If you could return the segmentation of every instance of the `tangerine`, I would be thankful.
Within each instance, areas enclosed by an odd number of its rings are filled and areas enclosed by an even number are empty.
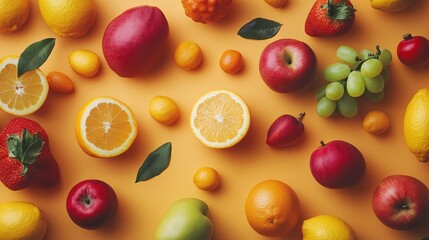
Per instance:
[[[299,201],[295,191],[290,186],[283,182],[278,180],[266,180],[257,184],[250,190],[245,203],[245,212],[249,225],[258,233],[267,237],[284,237],[297,225],[301,212]]]
[[[225,72],[230,74],[234,74],[238,72],[242,69],[244,63],[242,55],[239,51],[235,50],[225,50],[227,51],[223,52],[220,58],[219,63],[221,69]]]

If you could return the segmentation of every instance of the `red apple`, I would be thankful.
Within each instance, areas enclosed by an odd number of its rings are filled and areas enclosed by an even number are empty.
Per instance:
[[[392,175],[383,179],[373,192],[372,205],[374,213],[379,220],[385,225],[393,229],[402,230],[410,230],[416,228],[428,219],[429,211],[429,191],[426,185],[419,180],[413,177],[405,175]]]
[[[429,40],[422,36],[413,36],[408,33],[403,36],[403,40],[397,45],[397,53],[398,57],[403,64],[410,66],[417,66],[415,67],[426,65],[429,61]]]
[[[346,188],[354,186],[360,182],[364,175],[366,167],[366,163],[364,158],[360,151],[356,147],[349,143],[341,140],[335,140],[325,144],[322,140],[320,146],[311,154],[310,161],[310,166],[311,172],[316,181],[323,186],[334,189],[341,188]]]
[[[302,122],[303,116],[304,118],[305,113],[300,113],[298,117],[295,117],[291,115],[287,114],[282,115],[275,120],[270,127],[267,134],[266,144],[273,147],[278,147],[287,146],[292,144],[298,141],[302,135],[304,131],[304,126]]]
[[[260,56],[259,63],[259,69],[260,75],[264,82],[274,91],[282,93],[290,93],[298,91],[307,87],[314,82],[316,73],[316,56],[312,49],[305,43],[301,41],[293,39],[281,39],[267,45],[263,50]]]
[[[101,227],[104,223],[115,215],[118,207],[118,201],[115,192],[111,186],[101,180],[89,179],[77,183],[69,192],[66,202],[66,208],[69,216],[74,223],[83,228],[91,230]]]
[[[110,68],[117,74],[122,77],[134,77],[140,73],[146,73],[153,68],[160,59],[163,53],[166,48],[166,44],[169,33],[169,26],[166,17],[158,7],[144,5],[131,8],[127,10],[115,18],[110,22],[105,30],[102,40],[102,48],[104,56]]]

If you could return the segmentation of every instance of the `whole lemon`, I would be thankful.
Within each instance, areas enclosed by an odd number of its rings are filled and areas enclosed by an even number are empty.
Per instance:
[[[429,161],[429,91],[426,87],[417,91],[408,104],[405,112],[403,130],[405,137],[406,142],[410,151],[416,156],[417,160],[424,162]]]
[[[303,240],[356,240],[357,238],[354,231],[348,223],[341,219],[337,217],[329,215],[319,215],[314,217],[304,220],[302,227]]]
[[[80,75],[87,78],[90,78],[94,76],[99,72],[101,65],[101,61],[98,55],[94,52],[89,50],[83,49],[78,49],[71,52],[68,56],[68,61],[70,65],[73,70],[74,71]]]
[[[15,1],[7,0],[0,0],[0,33],[11,33],[16,31],[20,29],[23,24],[27,21],[30,11],[30,0],[13,0]]]
[[[415,1],[413,0],[370,0],[371,6],[376,9],[387,12],[397,12],[402,10],[410,6]]]
[[[177,104],[172,98],[165,96],[164,96],[159,95],[154,97],[150,100],[149,107],[149,112],[153,119],[162,124],[169,125],[173,124],[179,117],[180,115],[180,110]]]
[[[5,202],[0,204],[0,239],[5,240],[43,240],[47,230],[47,222],[46,218],[44,214],[38,207],[31,203],[27,202],[17,202]]]
[[[94,23],[96,18],[97,12],[95,0],[39,0],[39,8],[44,21],[50,29],[60,36],[65,37],[80,37],[87,33]]]

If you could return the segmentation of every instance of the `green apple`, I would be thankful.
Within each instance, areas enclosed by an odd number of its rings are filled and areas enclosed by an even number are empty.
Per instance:
[[[156,230],[154,240],[210,240],[213,233],[213,225],[208,215],[208,206],[204,201],[194,198],[185,198],[177,201],[170,207],[161,220]]]

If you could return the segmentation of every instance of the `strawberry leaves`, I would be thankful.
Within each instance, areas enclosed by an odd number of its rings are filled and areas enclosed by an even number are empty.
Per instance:
[[[8,137],[7,140],[8,153],[9,157],[15,158],[20,161],[23,166],[22,170],[21,175],[25,176],[28,170],[28,166],[34,163],[39,155],[44,145],[44,141],[40,138],[39,133],[33,134],[29,133],[29,131],[25,128],[20,137],[18,134],[14,134]]]
[[[340,20],[347,20],[352,18],[353,17],[356,10],[351,6],[346,3],[346,1],[341,1],[336,4],[335,5],[334,0],[328,0],[328,3],[321,6],[322,9],[326,9],[327,11],[326,16],[331,19]]]

